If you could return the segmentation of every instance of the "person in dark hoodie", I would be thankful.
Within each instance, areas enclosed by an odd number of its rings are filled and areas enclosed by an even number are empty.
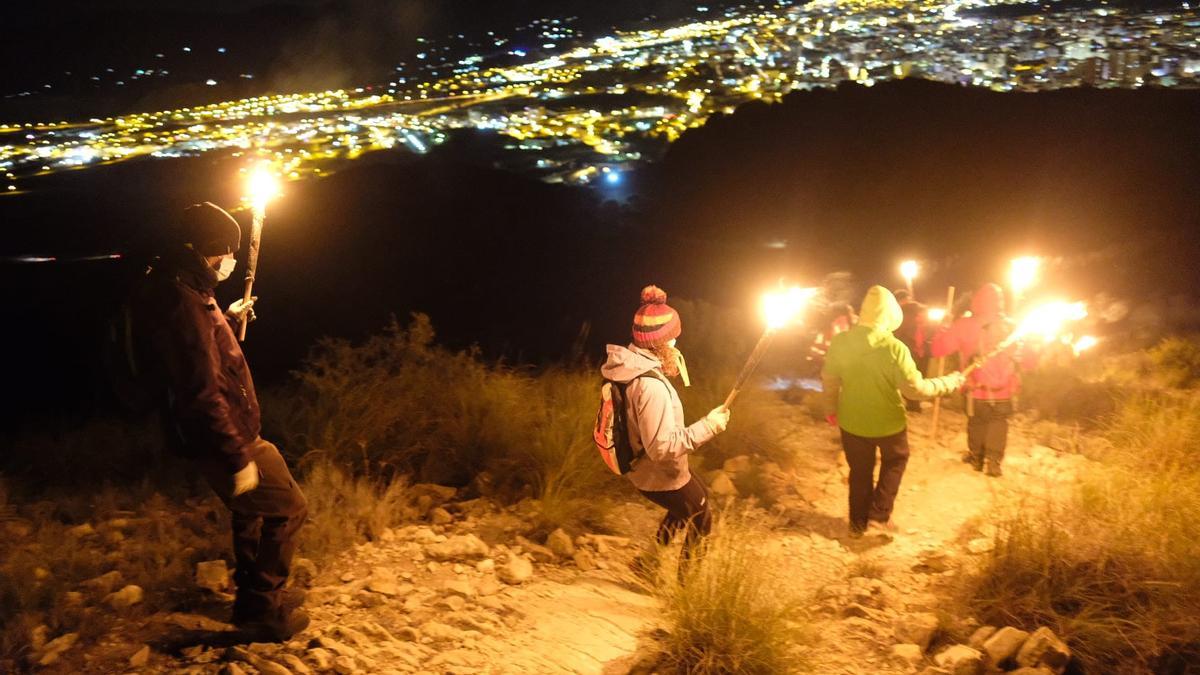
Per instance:
[[[915,300],[907,289],[897,289],[892,291],[903,312],[903,321],[893,335],[908,347],[919,371],[923,373],[927,372],[928,368],[927,332],[925,327],[927,307]],[[921,400],[905,398],[906,409],[911,412],[922,412]]]
[[[880,286],[872,286],[863,300],[858,325],[832,339],[822,375],[829,408],[836,411],[828,416],[830,422],[839,427],[843,448],[849,467],[849,532],[852,537],[861,537],[872,525],[888,533],[897,529],[891,516],[909,456],[906,413],[902,398],[928,398],[952,392],[963,386],[964,378],[960,372],[933,379],[924,378],[916,366],[908,348],[892,334],[903,321],[902,309],[890,291]],[[880,467],[878,481],[874,477],[878,450]]]
[[[707,490],[702,480],[690,471],[687,456],[727,428],[731,413],[721,405],[699,420],[687,426],[680,397],[668,379],[680,374],[682,355],[674,346],[681,331],[679,312],[666,304],[667,294],[656,286],[647,286],[641,293],[641,305],[633,317],[632,342],[628,347],[608,344],[606,361],[601,370],[604,379],[626,385],[628,430],[635,455],[642,453],[626,476],[648,500],[668,510],[657,531],[657,543],[666,546],[679,531],[686,530],[682,560],[688,560],[700,538],[710,531],[712,522]]]
[[[136,298],[135,313],[149,367],[164,393],[170,441],[186,456],[193,459],[198,470],[231,511],[236,591],[232,622],[252,641],[283,642],[308,626],[307,615],[285,600],[284,592],[298,532],[307,515],[306,501],[276,446],[260,437],[260,410],[248,365],[235,335],[235,326],[253,318],[252,303],[234,302],[227,313],[220,310],[213,295],[216,285],[231,275],[242,232],[235,218],[207,201],[184,210],[178,239],[151,268]]]
[[[998,477],[1002,475],[1002,464],[1007,444],[1008,420],[1014,410],[1014,401],[1020,389],[1020,371],[1036,366],[1036,354],[1018,343],[978,365],[966,382],[968,423],[968,449],[962,460],[978,471],[986,471],[987,476]],[[996,283],[987,283],[972,294],[970,314],[957,319],[934,335],[931,354],[936,357],[958,354],[960,364],[970,363],[979,356],[990,353],[1016,328],[1005,312],[1003,291]]]

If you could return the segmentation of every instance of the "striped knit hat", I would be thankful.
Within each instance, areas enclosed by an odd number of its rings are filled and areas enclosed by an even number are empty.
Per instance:
[[[649,285],[641,291],[641,306],[634,315],[632,330],[633,341],[636,346],[644,348],[651,348],[663,345],[681,334],[681,321],[677,311],[666,304],[667,294],[657,286]]]

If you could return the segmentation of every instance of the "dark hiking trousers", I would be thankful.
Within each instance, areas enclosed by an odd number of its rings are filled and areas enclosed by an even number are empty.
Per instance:
[[[973,412],[968,420],[967,434],[968,438],[968,461],[978,470],[982,469],[986,459],[990,471],[998,471],[1004,458],[1007,443],[1008,421],[1013,412],[1012,400],[983,400],[977,399],[972,402]]]
[[[258,437],[249,453],[259,469],[260,479],[258,488],[232,498],[233,480],[223,461],[202,462],[200,467],[207,481],[232,513],[233,548],[236,562],[234,577],[237,593],[234,609],[235,618],[248,620],[282,614],[282,591],[290,573],[290,566],[296,547],[296,536],[307,515],[306,500],[276,446]]]
[[[849,465],[849,517],[851,528],[860,532],[866,529],[869,520],[885,523],[890,519],[909,456],[909,448],[906,430],[891,436],[876,438],[859,437],[842,429],[841,434],[842,445]],[[878,481],[874,478],[877,449],[881,463]]]
[[[666,491],[639,491],[650,501],[666,509],[667,513],[659,526],[656,537],[659,544],[666,547],[681,529],[687,528],[681,557],[683,561],[690,559],[696,545],[702,537],[711,531],[712,519],[708,503],[708,494],[705,485],[694,473],[687,483],[679,489]]]

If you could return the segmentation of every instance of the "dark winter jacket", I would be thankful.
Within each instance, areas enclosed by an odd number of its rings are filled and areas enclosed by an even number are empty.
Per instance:
[[[237,472],[250,461],[249,449],[261,431],[260,411],[248,365],[229,322],[215,299],[216,274],[202,257],[190,249],[180,248],[163,257],[149,274],[137,302],[137,319],[144,341],[144,350],[151,360],[150,368],[165,389],[168,424],[182,454],[199,459],[222,461],[230,472]]]

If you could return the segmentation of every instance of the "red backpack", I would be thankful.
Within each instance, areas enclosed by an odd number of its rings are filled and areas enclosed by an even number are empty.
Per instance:
[[[606,465],[614,474],[624,475],[630,471],[634,463],[644,455],[644,450],[634,450],[629,436],[626,391],[628,386],[633,380],[623,383],[605,379],[601,387],[601,398],[593,431],[593,438],[596,448]],[[650,370],[634,378],[651,377],[667,383],[663,375],[655,370]]]

